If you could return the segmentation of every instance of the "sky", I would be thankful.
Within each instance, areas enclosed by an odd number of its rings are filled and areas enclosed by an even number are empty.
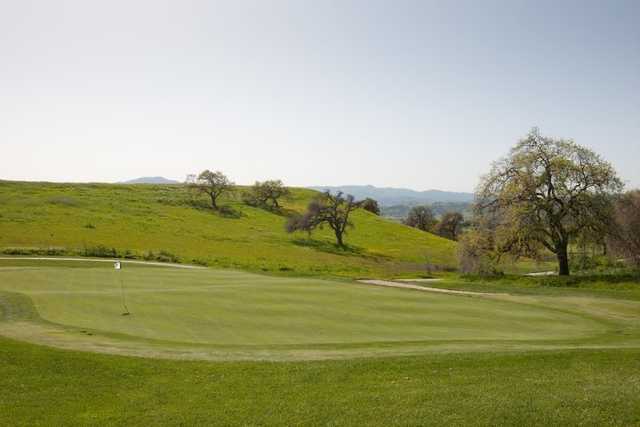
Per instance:
[[[640,1],[533,1],[275,0],[191,1],[187,0],[33,1],[0,0],[0,179],[25,180],[113,182],[143,176],[163,176],[179,180],[203,169],[220,170],[240,185],[270,178],[297,186],[359,184],[427,190],[472,191],[483,173],[536,125],[543,135],[571,139],[596,151],[613,164],[628,187],[640,187]]]

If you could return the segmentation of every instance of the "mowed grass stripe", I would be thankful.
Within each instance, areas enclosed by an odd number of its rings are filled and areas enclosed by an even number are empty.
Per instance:
[[[172,270],[160,268],[138,268],[119,272],[100,268],[48,268],[31,270],[1,271],[0,290],[25,294],[31,298],[43,318],[54,323],[140,338],[183,343],[245,346],[278,345],[354,344],[386,342],[485,340],[547,340],[578,339],[595,336],[608,330],[606,325],[593,319],[543,307],[482,298],[421,293],[398,289],[381,288],[358,284],[311,279],[278,278],[231,271],[201,270]],[[125,282],[127,304],[133,315],[123,317],[118,277],[122,272]]]

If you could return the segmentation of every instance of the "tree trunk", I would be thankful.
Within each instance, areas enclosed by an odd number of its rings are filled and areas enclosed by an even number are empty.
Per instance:
[[[569,276],[570,272],[569,268],[568,249],[568,243],[561,243],[556,247],[557,253],[556,251],[559,267],[559,276]]]
[[[212,207],[215,211],[216,210],[218,209],[216,201],[216,196],[212,194],[210,194]]]
[[[336,230],[335,233],[336,238],[337,242],[337,243],[340,247],[344,247],[343,238],[343,237],[342,233]]]

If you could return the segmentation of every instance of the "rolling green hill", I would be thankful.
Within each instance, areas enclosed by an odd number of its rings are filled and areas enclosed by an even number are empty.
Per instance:
[[[120,256],[196,263],[212,266],[283,274],[358,277],[376,277],[425,274],[426,266],[455,267],[455,243],[381,218],[364,211],[357,211],[352,218],[356,227],[347,235],[348,250],[337,249],[328,230],[319,231],[309,238],[305,233],[287,234],[284,229],[285,216],[244,205],[237,196],[221,200],[232,211],[224,215],[206,209],[205,198],[193,202],[184,187],[177,185],[131,185],[0,182],[0,251],[9,254],[46,253],[60,255],[110,256],[113,249]],[[304,189],[294,189],[292,199],[284,204],[288,211],[302,211],[316,192]]]

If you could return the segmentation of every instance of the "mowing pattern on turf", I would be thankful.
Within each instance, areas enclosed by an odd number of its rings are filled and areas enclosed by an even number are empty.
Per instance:
[[[215,359],[312,359],[432,352],[502,349],[564,348],[637,345],[637,325],[640,303],[633,301],[579,298],[554,298],[502,295],[474,296],[427,293],[346,282],[272,277],[225,270],[185,270],[139,266],[118,271],[91,263],[73,266],[31,265],[4,265],[0,270],[0,305],[2,312],[1,335],[62,347],[145,356]],[[124,317],[120,282],[124,283],[127,305],[133,315]],[[627,334],[611,335],[623,326]]]

